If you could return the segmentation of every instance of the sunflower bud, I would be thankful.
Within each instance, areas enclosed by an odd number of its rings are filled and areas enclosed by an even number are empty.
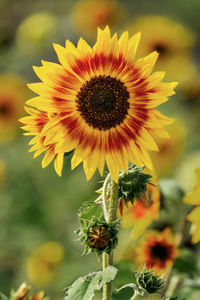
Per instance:
[[[12,298],[14,300],[20,300],[25,299],[25,298],[29,292],[31,288],[30,285],[29,287],[27,282],[23,282],[15,292],[13,293]]]
[[[79,218],[80,228],[75,232],[79,234],[80,241],[85,245],[85,249],[83,254],[87,254],[94,250],[98,254],[102,254],[102,252],[110,253],[112,249],[114,249],[117,245],[118,240],[117,236],[119,224],[119,220],[107,224],[101,212],[93,205],[90,204],[80,209]]]
[[[142,173],[145,167],[137,167],[136,165],[132,165],[129,169],[129,170],[128,174],[123,173],[125,174],[120,175],[119,180],[119,196],[120,202],[125,200],[126,202],[130,201],[133,205],[134,198],[140,199],[141,198],[145,198],[143,199],[148,200],[147,186],[148,181],[149,183],[152,177],[151,175]]]
[[[138,288],[139,288],[145,291],[149,294],[157,293],[161,291],[162,290],[164,286],[164,282],[163,277],[162,277],[159,275],[154,275],[154,274],[153,270],[149,270],[145,268],[140,272],[136,273],[136,280]]]

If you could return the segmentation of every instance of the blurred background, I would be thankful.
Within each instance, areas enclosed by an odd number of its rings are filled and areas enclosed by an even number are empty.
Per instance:
[[[100,178],[97,172],[93,179],[87,182],[81,166],[73,171],[70,170],[70,157],[65,157],[63,177],[59,179],[51,165],[44,169],[41,168],[41,156],[33,160],[28,145],[29,138],[22,135],[18,119],[26,115],[23,107],[26,100],[34,96],[26,87],[26,83],[39,81],[33,71],[32,65],[41,66],[41,59],[58,62],[52,44],[54,42],[64,45],[66,38],[76,44],[81,35],[93,46],[96,38],[96,28],[109,24],[112,33],[116,32],[120,35],[126,29],[131,35],[141,30],[142,36],[138,52],[138,58],[156,50],[160,53],[156,70],[166,71],[166,80],[180,81],[176,94],[158,109],[178,121],[167,128],[172,139],[158,141],[160,152],[151,154],[160,180],[161,195],[165,202],[161,202],[160,216],[150,227],[160,231],[167,225],[174,229],[178,220],[182,218],[179,208],[184,195],[191,191],[195,181],[194,169],[200,166],[200,139],[199,135],[200,125],[200,55],[200,22],[199,18],[200,4],[199,0],[166,1],[152,0],[126,0],[122,1],[106,0],[68,0],[64,1],[42,0],[28,1],[0,0],[0,291],[6,294],[11,288],[15,288],[25,279],[37,290],[43,289],[53,300],[62,299],[64,293],[63,289],[79,276],[101,268],[101,263],[95,255],[80,257],[83,250],[74,233],[78,226],[77,210],[84,201],[92,201],[97,198],[95,192],[100,186]],[[179,294],[190,300],[200,299],[200,266],[196,263],[199,257],[199,246],[192,244],[189,234],[190,224],[187,224],[184,233],[186,237],[182,246],[184,255],[174,264],[174,268],[183,275],[187,272],[188,287],[180,289]],[[131,230],[130,225],[128,229],[122,229],[119,239],[119,247],[116,254],[116,262],[126,261],[126,265],[121,264],[125,283],[132,267],[137,262],[132,261]]]

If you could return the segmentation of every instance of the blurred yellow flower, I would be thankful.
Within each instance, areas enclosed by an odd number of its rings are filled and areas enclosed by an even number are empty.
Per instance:
[[[173,20],[163,16],[140,16],[134,23],[129,25],[128,29],[130,33],[141,31],[142,34],[141,39],[141,43],[138,50],[140,55],[145,55],[151,51],[159,51],[159,57],[157,66],[158,70],[165,69],[167,76],[171,79],[177,80],[181,83],[185,81],[190,76],[193,71],[194,67],[191,60],[191,49],[194,43],[195,38],[193,33],[189,29]]]
[[[25,298],[29,292],[31,288],[28,284],[27,282],[23,282],[15,292],[13,293],[12,298],[14,300],[20,300],[25,299]]]
[[[30,296],[29,295],[28,300],[49,300],[49,297],[44,297],[44,291],[40,291],[40,292],[33,296]]]
[[[174,260],[179,254],[176,241],[169,228],[167,228],[161,232],[154,230],[150,230],[145,233],[135,246],[135,250],[133,252],[132,258],[134,262],[135,262],[140,266],[144,265],[148,268],[153,268],[156,272],[163,273],[167,271],[172,265]]]
[[[190,109],[192,108],[195,110],[191,111],[196,114],[199,118],[200,116],[200,74],[196,73],[187,80],[182,87],[182,91],[184,95],[184,97],[182,97],[185,103]]]
[[[89,37],[96,37],[96,31],[97,27],[103,28],[107,25],[111,26],[112,28],[119,24],[122,19],[124,15],[124,8],[120,3],[115,0],[101,0],[97,1],[91,0],[81,0],[77,2],[72,11],[72,20],[73,24],[79,32]]]
[[[48,242],[43,244],[34,250],[32,254],[28,257],[26,264],[27,268],[27,272],[30,279],[34,284],[40,286],[44,286],[50,282],[53,278],[59,264],[62,260],[64,256],[64,250],[61,244],[56,242]]]
[[[160,203],[160,192],[158,187],[150,185],[149,184],[147,188],[148,194],[148,198],[150,199],[149,203],[145,203],[144,199],[135,200],[133,204],[134,205],[124,206],[123,211],[123,215],[121,219],[121,223],[123,228],[125,228],[133,226],[132,233],[131,232],[132,238],[133,239],[137,239],[153,221],[157,219],[159,215]]]
[[[199,242],[200,240],[200,168],[197,168],[195,171],[197,177],[197,181],[192,190],[192,192],[186,195],[183,200],[186,204],[187,203],[191,205],[195,205],[196,206],[190,213],[187,217],[187,218],[192,224],[190,232],[192,236],[192,242],[195,243]]]
[[[169,135],[170,139],[163,139],[159,138],[156,140],[158,145],[159,151],[160,152],[151,153],[151,156],[155,170],[158,176],[166,176],[170,174],[170,173],[174,168],[175,167],[184,151],[186,143],[186,136],[187,132],[185,124],[180,120],[176,118],[176,121],[172,124],[171,124],[167,127],[167,131]]]
[[[46,45],[53,42],[53,39],[56,34],[57,29],[58,25],[58,21],[56,17],[52,14],[47,12],[40,12],[29,15],[25,20],[21,21],[23,22],[19,25],[16,35],[16,43],[19,50],[23,53],[34,54],[35,52],[39,52],[44,49]]]
[[[24,106],[24,102],[28,95],[27,89],[23,80],[19,77],[15,75],[10,75],[0,75],[0,143],[5,142],[15,137],[19,128],[18,120],[23,114]]]
[[[196,179],[195,172],[194,174],[194,169],[200,166],[200,151],[193,151],[188,154],[184,156],[184,160],[181,162],[174,175],[178,183],[185,193],[186,193],[190,192],[194,184],[194,182]]]

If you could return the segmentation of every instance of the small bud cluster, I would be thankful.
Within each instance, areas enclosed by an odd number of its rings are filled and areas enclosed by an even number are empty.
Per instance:
[[[78,233],[80,241],[85,245],[84,254],[89,254],[92,250],[98,254],[102,254],[103,252],[110,253],[112,249],[113,249],[117,246],[118,240],[117,235],[119,227],[119,221],[112,222],[108,224],[103,217],[102,210],[100,206],[100,212],[97,208],[94,212],[94,209],[98,206],[93,204],[88,204],[80,210],[79,214],[79,218],[80,228],[76,232]]]
[[[143,290],[149,294],[151,294],[161,292],[164,286],[164,282],[163,277],[162,277],[159,275],[154,275],[154,274],[153,270],[149,270],[145,268],[143,268],[141,272],[137,272],[135,276],[136,276],[136,281],[138,288]]]
[[[129,170],[128,174],[123,173],[125,174],[120,175],[119,180],[119,199],[125,199],[127,203],[129,200],[132,204],[135,198],[139,199],[144,196],[145,198],[147,189],[146,185],[150,181],[152,177],[151,175],[142,173],[145,167],[137,167],[136,165],[132,165],[129,169]]]

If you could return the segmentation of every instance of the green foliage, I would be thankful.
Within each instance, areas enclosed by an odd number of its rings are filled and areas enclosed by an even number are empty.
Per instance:
[[[124,199],[133,203],[135,197],[139,199],[143,194],[146,198],[146,184],[150,181],[152,177],[151,175],[142,173],[145,167],[146,166],[140,167],[135,166],[137,165],[132,165],[129,169],[128,175],[124,173],[119,176],[119,196],[120,202],[123,198]]]
[[[197,259],[195,255],[194,256],[194,252],[188,249],[182,249],[181,252],[181,256],[177,258],[176,259],[174,263],[173,268],[175,268],[178,272],[183,273],[191,273],[198,272],[198,268]]]
[[[8,297],[1,293],[0,294],[0,300],[8,300]]]
[[[65,295],[64,300],[92,300],[95,294],[95,291],[99,291],[103,286],[104,284],[114,280],[115,277],[117,273],[117,269],[113,267],[109,266],[110,267],[107,267],[105,271],[95,272],[96,273],[91,273],[86,276],[78,278],[67,290]]]
[[[117,220],[108,224],[105,220],[103,215],[101,206],[93,203],[89,203],[84,205],[80,210],[78,215],[79,219],[80,227],[76,232],[79,236],[80,241],[85,245],[85,248],[83,254],[87,254],[91,252],[91,251],[95,252],[99,255],[103,253],[103,252],[110,253],[112,249],[116,248],[118,241],[117,235],[119,228],[119,220]]]

